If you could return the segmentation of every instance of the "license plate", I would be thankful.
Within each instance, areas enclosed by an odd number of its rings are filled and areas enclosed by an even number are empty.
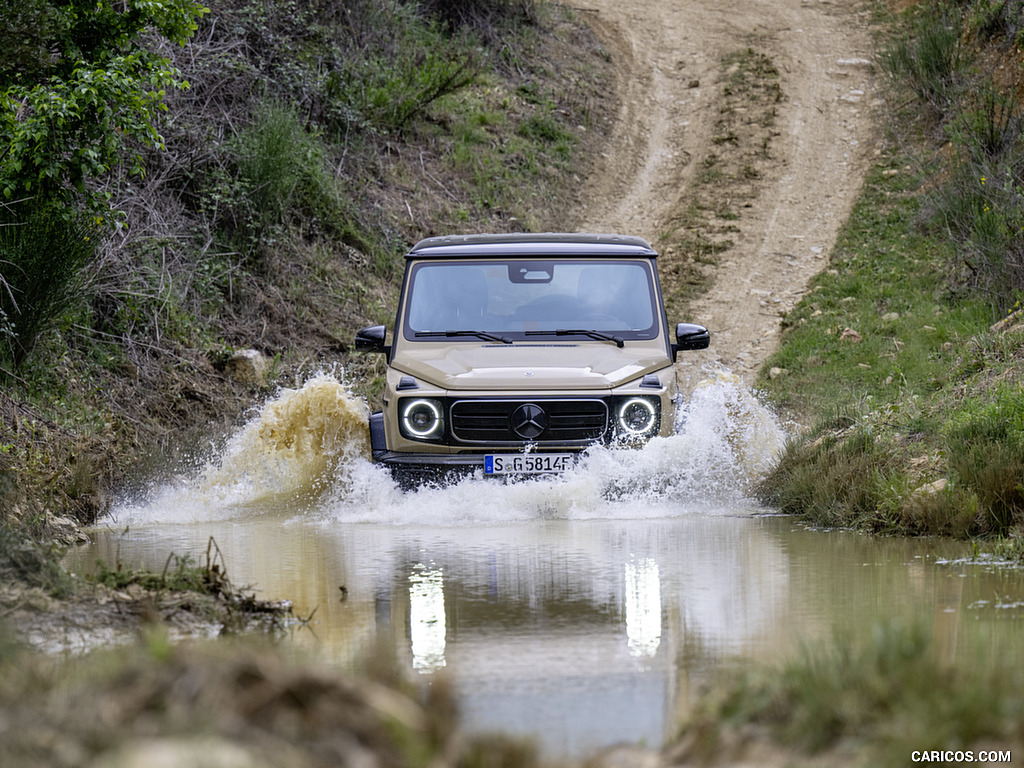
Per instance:
[[[485,475],[517,474],[534,474],[560,472],[565,470],[572,466],[575,454],[490,454],[485,456],[484,470]]]

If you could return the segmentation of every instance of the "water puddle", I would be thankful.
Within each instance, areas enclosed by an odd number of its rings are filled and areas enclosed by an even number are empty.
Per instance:
[[[117,505],[91,544],[73,555],[83,569],[96,559],[160,569],[170,552],[200,554],[214,536],[235,584],[253,584],[261,597],[293,600],[298,616],[314,616],[291,640],[344,669],[379,642],[392,646],[411,674],[452,676],[469,728],[529,735],[552,757],[579,757],[616,742],[660,744],[700,697],[703,686],[723,663],[785,657],[802,642],[843,632],[867,632],[878,620],[920,621],[933,628],[938,652],[959,663],[983,654],[1023,660],[1024,583],[1015,572],[960,560],[964,548],[948,542],[890,540],[808,530],[749,501],[750,487],[783,446],[784,433],[757,400],[726,372],[715,371],[695,389],[674,437],[654,440],[641,451],[594,449],[571,473],[512,484],[472,477],[450,487],[403,493],[367,459],[366,410],[333,376],[319,376],[273,400],[202,470]]]

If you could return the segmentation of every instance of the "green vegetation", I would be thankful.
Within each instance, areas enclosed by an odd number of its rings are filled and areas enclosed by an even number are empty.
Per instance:
[[[161,573],[143,569],[126,568],[120,561],[112,566],[102,561],[97,563],[97,571],[89,580],[112,589],[123,589],[134,584],[149,590],[180,590],[202,592],[208,591],[219,579],[220,570],[216,563],[211,563],[208,555],[206,565],[201,567],[193,561],[190,555],[180,556],[171,552]]]
[[[812,283],[806,297],[785,317],[782,347],[765,364],[759,384],[782,414],[804,427],[758,490],[763,501],[814,525],[902,535],[939,535],[974,539],[973,549],[1024,563],[1024,341],[1021,306],[1024,183],[1020,109],[1022,9],[1007,3],[921,2],[888,27],[893,34],[878,60],[890,82],[889,134],[826,268]],[[778,665],[737,668],[718,677],[668,750],[671,763],[905,766],[915,750],[1019,750],[1022,744],[1020,674],[989,647],[959,649],[971,661],[960,667],[943,658],[926,629],[896,625],[876,627],[868,639],[838,637],[803,648]]]
[[[171,43],[185,45],[206,8],[192,0],[159,0],[120,7],[109,0],[98,2],[53,2],[49,0],[2,0],[0,12],[5,21],[0,56],[0,144],[5,148],[0,156],[0,191],[7,202],[25,196],[36,197],[37,204],[74,201],[76,192],[85,198],[82,204],[98,210],[104,197],[86,185],[125,164],[129,174],[142,175],[142,155],[139,146],[163,146],[163,141],[155,121],[167,90],[188,86],[166,56],[143,39],[152,32]]]
[[[820,765],[906,766],[915,750],[1010,750],[1015,752],[1024,740],[1019,713],[1023,704],[1020,670],[990,669],[983,666],[962,670],[948,666],[938,655],[926,631],[896,624],[876,626],[869,639],[859,642],[837,637],[831,644],[805,648],[779,667],[736,670],[726,675],[717,691],[702,699],[697,711],[677,740],[691,758],[722,757],[739,732],[750,735],[752,727],[786,749],[821,757]],[[786,764],[800,764],[789,751]]]
[[[73,592],[72,578],[58,562],[63,549],[55,542],[46,542],[40,537],[26,537],[24,527],[5,524],[0,526],[0,582],[6,583],[19,582],[40,589],[56,597],[65,597]]]
[[[95,249],[90,229],[72,217],[60,214],[54,207],[42,206],[16,216],[4,215],[24,205],[0,209],[0,264],[4,265],[0,278],[0,361],[10,360],[15,368],[20,367],[40,336],[54,324],[72,303],[81,284],[83,270],[93,260]]]
[[[18,582],[59,598],[76,588],[62,567],[54,510],[91,523],[104,508],[104,487],[124,479],[119,468],[200,428],[221,428],[262,393],[223,375],[223,362],[236,348],[253,347],[278,360],[279,379],[289,382],[343,356],[354,328],[389,320],[401,247],[420,236],[458,229],[558,228],[547,205],[586,172],[587,132],[608,79],[605,54],[571,13],[539,0],[405,0],[390,3],[277,0],[217,0],[207,9],[188,0],[112,3],[0,0],[0,187],[6,198],[0,214],[0,583]],[[787,320],[783,346],[767,364],[761,384],[781,411],[810,426],[760,488],[765,501],[814,523],[892,533],[985,537],[998,553],[1024,560],[1024,337],[1017,328],[1024,284],[1024,191],[1019,93],[1022,9],[1014,3],[927,2],[913,6],[879,62],[893,84],[893,133],[823,274]],[[453,739],[452,702],[442,682],[397,698],[247,648],[178,649],[151,633],[147,645],[82,664],[35,663],[0,635],[0,720],[8,724],[2,758],[52,764],[115,749],[141,756],[158,723],[183,762],[196,761],[185,739],[200,738],[203,754],[240,762],[258,745],[267,764],[302,765],[297,744],[331,757],[342,721],[366,725],[354,738],[378,746],[390,764],[534,765],[537,758],[522,745]],[[925,632],[888,626],[863,647],[841,639],[770,670],[743,670],[715,687],[671,750],[684,757],[722,756],[733,735],[765,734],[788,749],[873,765],[906,764],[912,749],[1021,745],[1021,675],[1014,670],[955,672],[936,658]],[[722,60],[728,87],[718,115],[717,144],[754,148],[731,166],[714,153],[698,169],[696,190],[663,238],[691,259],[687,270],[666,280],[677,310],[705,281],[700,269],[728,246],[744,189],[772,149],[775,106],[784,96],[768,59],[748,48]],[[101,564],[95,582],[110,589],[223,590],[224,576],[207,564],[172,557],[161,574]],[[235,710],[255,698],[265,704],[259,712]],[[393,666],[381,681],[397,687]]]
[[[791,444],[760,490],[763,500],[818,524],[856,527],[879,532],[1015,539],[1024,524],[1024,442],[1021,438],[1021,338],[1017,329],[1024,237],[1021,120],[1014,96],[1021,68],[1015,44],[1019,22],[1005,6],[924,3],[913,7],[880,58],[892,88],[890,101],[903,109],[891,119],[892,134],[831,257],[830,267],[813,282],[810,292],[786,318],[783,345],[764,368],[763,386],[780,409],[812,427]]]
[[[812,283],[806,296],[785,319],[782,346],[764,365],[759,384],[779,411],[803,427],[758,490],[763,501],[814,525],[902,535],[941,535],[974,540],[973,549],[1024,563],[1024,353],[1022,298],[1024,169],[1019,94],[1023,64],[1018,51],[1024,19],[1019,5],[921,2],[892,22],[878,63],[889,81],[889,133],[827,267]],[[976,662],[962,669],[941,658],[928,633],[919,627],[879,626],[865,642],[838,637],[803,649],[779,665],[735,670],[719,678],[671,747],[674,761],[763,757],[780,754],[779,764],[905,766],[914,750],[1020,749],[1020,676],[986,647],[966,651]]]

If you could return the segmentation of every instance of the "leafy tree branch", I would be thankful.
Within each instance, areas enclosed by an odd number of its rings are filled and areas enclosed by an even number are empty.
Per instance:
[[[208,8],[192,0],[0,0],[0,15],[9,25],[0,35],[0,193],[6,201],[26,194],[50,202],[79,202],[91,209],[103,211],[107,200],[87,189],[87,181],[101,177],[122,163],[134,174],[143,174],[140,151],[143,146],[164,146],[154,123],[168,89],[180,89],[188,86],[172,63],[153,49],[160,38],[183,46]]]

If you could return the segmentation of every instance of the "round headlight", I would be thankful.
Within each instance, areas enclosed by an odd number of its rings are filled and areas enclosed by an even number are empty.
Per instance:
[[[621,405],[618,412],[618,423],[622,432],[629,436],[638,436],[645,435],[654,429],[657,422],[657,412],[655,407],[649,400],[642,398],[632,398]]]
[[[439,436],[442,426],[441,410],[436,402],[429,400],[414,400],[404,406],[402,419],[404,428],[409,435],[418,438],[429,438]]]

